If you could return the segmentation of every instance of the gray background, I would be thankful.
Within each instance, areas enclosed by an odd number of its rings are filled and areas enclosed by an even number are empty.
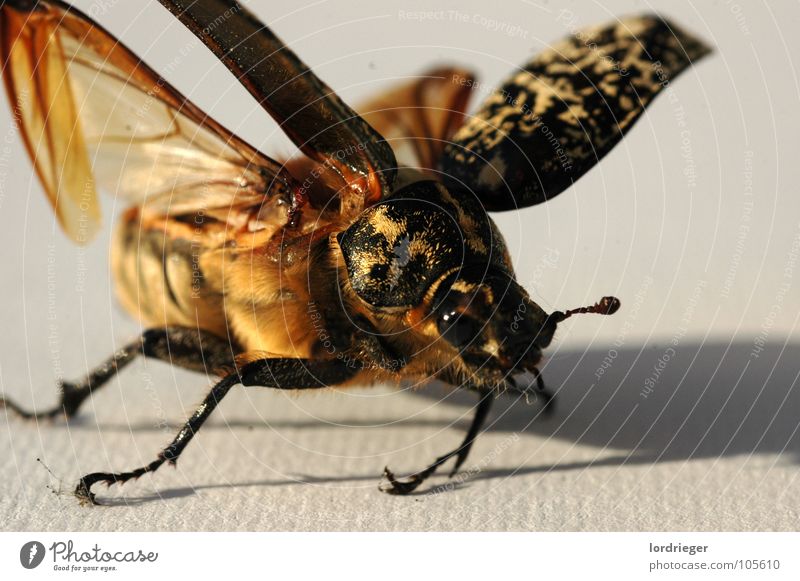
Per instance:
[[[576,24],[596,24],[626,14],[657,10],[711,43],[716,51],[672,84],[673,98],[660,97],[621,145],[570,191],[543,206],[497,216],[522,282],[547,310],[588,304],[605,294],[619,295],[624,307],[615,318],[579,317],[561,326],[544,374],[562,398],[556,415],[543,420],[537,407],[502,400],[452,492],[397,498],[376,491],[383,465],[410,472],[459,443],[474,401],[435,388],[415,393],[377,389],[290,396],[266,390],[234,390],[177,466],[108,493],[115,507],[84,510],[66,493],[83,472],[136,467],[152,459],[208,388],[210,380],[157,363],[136,363],[68,424],[26,425],[12,419],[1,423],[0,511],[5,529],[222,530],[734,530],[796,529],[800,502],[797,376],[800,371],[798,271],[800,152],[799,86],[793,55],[800,54],[800,9],[796,3],[736,2],[502,2],[301,3],[252,1],[248,5],[351,104],[399,79],[445,62],[471,66],[490,87],[530,56],[569,32],[561,4],[574,13]],[[0,108],[0,247],[3,251],[0,389],[26,404],[49,405],[55,400],[55,377],[78,377],[140,331],[114,301],[107,268],[109,230],[85,250],[72,246],[57,229],[4,106]],[[215,58],[155,2],[76,1],[213,116],[273,156],[292,153],[289,143]],[[121,204],[104,197],[107,225]],[[614,362],[598,380],[604,357]],[[422,21],[411,15],[440,10]],[[647,398],[641,391],[657,376]],[[653,369],[668,354],[660,374]]]

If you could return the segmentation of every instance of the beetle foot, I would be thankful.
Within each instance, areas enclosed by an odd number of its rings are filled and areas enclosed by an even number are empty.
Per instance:
[[[114,484],[122,485],[128,481],[137,479],[147,473],[156,471],[165,461],[175,466],[176,458],[172,457],[168,457],[166,450],[160,454],[156,460],[145,466],[129,472],[119,473],[91,473],[81,478],[74,492],[80,503],[95,505],[102,504],[97,501],[95,494],[91,492],[91,487],[98,483],[105,483],[108,488]]]
[[[59,391],[61,395],[61,401],[54,407],[41,412],[33,412],[24,409],[12,400],[0,395],[0,409],[5,409],[9,410],[18,417],[24,420],[54,420],[58,417],[63,416],[68,419],[74,415],[90,391],[84,385],[77,385],[69,382],[61,381],[58,385]]]
[[[82,506],[95,506],[100,504],[96,499],[95,494],[91,492],[91,487],[94,482],[87,482],[87,479],[97,475],[93,474],[85,477],[81,478],[74,492],[74,494]]]
[[[413,475],[405,480],[398,480],[389,468],[385,467],[384,472],[384,476],[388,482],[388,487],[382,483],[378,489],[385,493],[395,495],[405,495],[409,494],[418,488],[425,478],[418,474]]]

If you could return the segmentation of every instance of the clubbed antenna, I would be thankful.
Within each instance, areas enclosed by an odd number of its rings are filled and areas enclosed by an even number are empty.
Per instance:
[[[567,312],[556,311],[549,315],[549,319],[556,323],[558,323],[576,314],[593,313],[605,315],[612,315],[617,312],[622,303],[616,297],[610,296],[606,296],[592,306],[578,308],[565,311]]]

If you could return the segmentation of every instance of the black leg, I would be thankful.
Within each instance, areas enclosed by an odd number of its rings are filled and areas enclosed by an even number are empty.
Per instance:
[[[175,465],[182,452],[216,407],[233,386],[240,384],[247,387],[268,387],[280,389],[316,389],[339,383],[351,377],[355,372],[338,360],[321,362],[298,359],[270,359],[256,361],[247,364],[220,380],[184,425],[170,444],[159,453],[154,461],[144,466],[127,472],[115,473],[92,473],[82,477],[76,488],[75,494],[82,502],[97,504],[95,496],[91,491],[92,486],[101,482],[109,486],[116,483],[123,484],[129,480],[138,478],[144,474],[155,471],[166,462]]]
[[[531,372],[534,376],[536,385],[535,388],[532,384],[524,385],[520,385],[515,377],[509,377],[506,385],[506,389],[505,393],[525,396],[526,402],[530,403],[529,396],[533,390],[537,400],[540,396],[543,401],[542,413],[547,416],[551,415],[555,408],[556,399],[556,395],[547,389],[541,373],[537,368],[533,368]]]
[[[170,444],[158,454],[156,459],[147,465],[128,472],[116,473],[91,473],[81,478],[75,490],[76,496],[83,502],[97,504],[95,496],[91,491],[91,487],[98,482],[103,482],[109,486],[115,483],[123,484],[131,479],[136,479],[146,473],[156,471],[165,461],[174,465],[183,450],[221,400],[233,386],[239,382],[238,376],[234,373],[224,378],[214,386],[202,403],[187,421]]]
[[[95,368],[82,381],[74,383],[62,381],[59,386],[60,397],[61,401],[53,408],[40,412],[33,412],[25,410],[12,401],[0,396],[0,408],[8,408],[24,419],[52,419],[62,414],[69,418],[74,415],[89,395],[104,385],[139,355],[164,361],[196,371],[212,370],[225,366],[231,366],[233,362],[232,347],[227,341],[207,332],[183,327],[169,327],[148,330],[139,338],[118,351],[102,364]]]
[[[541,395],[544,401],[543,406],[543,413],[548,416],[552,415],[553,411],[555,410],[556,396],[546,388],[544,380],[540,371],[536,368],[534,368],[533,373],[535,377],[537,385],[536,390],[539,395]]]
[[[406,480],[402,481],[398,480],[389,468],[385,468],[384,475],[389,483],[389,487],[380,487],[381,491],[391,494],[403,495],[411,493],[416,489],[442,465],[456,455],[456,463],[449,476],[453,477],[460,467],[467,458],[470,450],[490,410],[494,397],[491,392],[483,392],[471,425],[462,444],[457,448],[440,457],[425,469],[411,476]]]

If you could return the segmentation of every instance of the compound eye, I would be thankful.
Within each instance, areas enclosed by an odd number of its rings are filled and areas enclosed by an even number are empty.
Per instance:
[[[456,348],[463,348],[470,344],[481,333],[482,325],[479,321],[471,317],[453,310],[447,310],[439,318],[437,326],[441,336]]]

